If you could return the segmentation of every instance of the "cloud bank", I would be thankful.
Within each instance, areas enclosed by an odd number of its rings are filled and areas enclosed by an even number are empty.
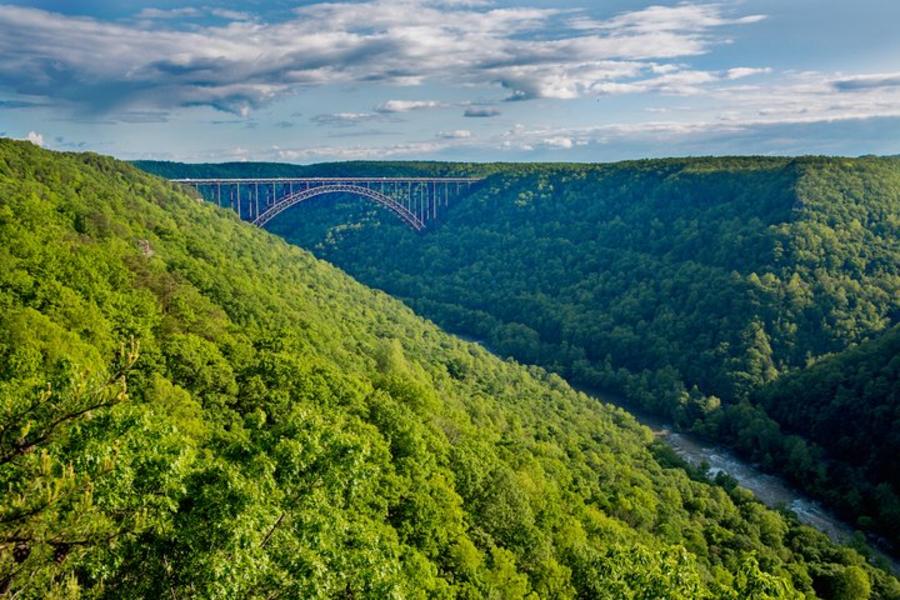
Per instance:
[[[291,19],[267,24],[239,12],[217,11],[203,21],[201,8],[143,9],[132,20],[113,22],[0,4],[0,87],[15,93],[54,99],[86,112],[100,113],[125,109],[156,110],[203,105],[242,115],[272,100],[308,86],[381,82],[397,85],[416,85],[435,80],[460,85],[492,83],[508,92],[508,99],[565,98],[615,91],[617,83],[655,73],[662,61],[701,54],[728,40],[719,30],[757,22],[761,15],[730,16],[722,4],[682,4],[623,13],[603,22],[581,17],[577,11],[541,8],[496,8],[485,2],[418,0],[371,0],[355,3],[319,3],[294,9]],[[385,113],[437,107],[438,103],[390,101],[379,107]]]
[[[897,148],[877,140],[896,139],[900,117],[900,73],[878,64],[871,71],[828,72],[824,61],[819,71],[776,69],[734,56],[768,60],[765,19],[743,0],[702,0],[630,10],[598,18],[600,3],[583,2],[584,10],[558,8],[559,4],[533,0],[504,0],[503,8],[490,0],[359,0],[318,2],[280,12],[277,17],[167,2],[163,8],[134,7],[131,16],[90,19],[0,3],[0,110],[11,121],[2,128],[40,144],[47,116],[60,123],[47,145],[64,149],[62,139],[90,139],[92,149],[136,156],[178,148],[178,157],[201,160],[264,158],[287,160],[398,157],[513,158],[594,159],[659,153],[838,151],[842,148]],[[186,107],[210,107],[236,116],[196,118]],[[760,31],[756,51],[723,51],[731,42],[745,43]],[[105,142],[98,129],[116,127]],[[144,133],[157,129],[164,133],[156,139]]]

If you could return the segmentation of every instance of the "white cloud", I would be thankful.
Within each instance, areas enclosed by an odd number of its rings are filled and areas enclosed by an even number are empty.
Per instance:
[[[726,72],[726,78],[731,80],[763,74],[767,74],[772,72],[772,68],[760,68],[738,67],[729,69]]]
[[[626,12],[606,21],[600,21],[582,18],[575,18],[572,23],[574,28],[585,30],[609,30],[623,33],[700,32],[713,28],[731,25],[741,25],[755,23],[764,19],[765,15],[751,15],[731,18],[723,15],[723,7],[721,3],[701,4],[684,3],[674,6],[654,5],[641,10]]]
[[[30,131],[25,138],[30,142],[38,146],[44,146],[44,139],[43,135],[34,131]]]
[[[161,9],[148,7],[141,10],[136,16],[137,19],[174,19],[199,16],[202,14],[199,9],[191,7],[187,7],[171,9]]]
[[[572,149],[575,145],[575,140],[569,137],[561,136],[556,136],[554,137],[546,138],[541,141],[543,145],[548,147],[562,149]]]
[[[510,100],[522,100],[534,98],[572,99],[587,95],[599,93],[607,83],[622,78],[630,78],[638,76],[645,67],[641,62],[603,61],[591,63],[573,64],[567,67],[561,64],[515,66],[507,68],[499,79],[503,86],[513,91]]]
[[[253,20],[253,16],[249,13],[240,11],[218,8],[211,8],[209,13],[213,16],[232,21],[246,21]]]
[[[601,82],[592,87],[591,91],[605,95],[636,93],[646,93],[650,92],[675,95],[686,95],[709,94],[714,84],[724,83],[743,78],[761,74],[772,73],[769,67],[757,68],[740,67],[721,71],[682,70],[677,68],[666,69],[658,76],[624,82],[615,80]]]
[[[338,112],[340,113],[333,113],[321,114],[311,117],[310,120],[317,125],[324,126],[347,127],[373,121],[379,119],[379,115],[372,113]]]
[[[458,7],[485,7],[490,6],[493,2],[493,0],[428,0],[428,4],[439,6]]]
[[[420,156],[442,151],[449,147],[448,142],[442,141],[432,142],[413,142],[384,146],[367,146],[363,145],[347,146],[319,146],[299,148],[275,148],[276,155],[279,160],[292,161],[331,160],[370,160],[396,157],[401,156]]]
[[[173,21],[177,20],[194,19],[206,16],[210,16],[231,21],[245,21],[252,20],[253,16],[246,12],[206,6],[201,8],[193,7],[185,7],[166,9],[162,9],[151,7],[144,8],[133,17],[140,23],[145,26],[150,25],[149,21],[160,20],[166,20]]]
[[[401,113],[419,110],[445,107],[447,105],[438,101],[428,100],[424,101],[406,100],[388,100],[374,109],[379,113]]]
[[[437,135],[438,138],[445,139],[468,139],[473,137],[473,134],[470,130],[461,129],[457,130],[443,132],[439,132]]]

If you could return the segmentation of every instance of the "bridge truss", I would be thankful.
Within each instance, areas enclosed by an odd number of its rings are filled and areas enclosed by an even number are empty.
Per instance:
[[[292,206],[324,194],[352,194],[375,202],[392,212],[411,228],[422,232],[454,201],[471,190],[482,179],[465,177],[423,178],[419,177],[404,178],[396,177],[367,178],[355,177],[342,178],[328,177],[324,178],[262,178],[242,179],[228,178],[176,179],[172,181],[192,187],[206,200],[234,210],[240,218],[261,227]]]

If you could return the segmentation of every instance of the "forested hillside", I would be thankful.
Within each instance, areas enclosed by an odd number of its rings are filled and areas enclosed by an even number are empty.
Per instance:
[[[20,598],[371,598],[900,598],[898,581],[869,565],[857,551],[833,545],[822,535],[764,507],[738,488],[729,491],[693,478],[627,414],[574,391],[557,376],[496,359],[481,348],[448,336],[387,295],[365,288],[325,262],[123,163],[94,155],[53,154],[31,145],[4,140],[0,142],[0,562],[0,594]]]
[[[603,165],[499,165],[478,191],[452,208],[439,226],[419,236],[360,199],[319,200],[289,211],[269,225],[271,230],[335,263],[363,281],[402,298],[422,314],[455,331],[483,340],[500,353],[545,366],[580,384],[624,392],[633,401],[688,428],[737,447],[766,468],[779,471],[835,507],[862,528],[872,528],[896,542],[900,539],[900,482],[891,468],[852,460],[841,447],[856,436],[817,435],[787,415],[805,415],[801,400],[781,395],[776,402],[761,402],[756,394],[784,374],[885,332],[900,317],[900,160],[893,158],[809,158],[723,158],[652,160]],[[859,411],[896,415],[896,401],[863,394]],[[889,423],[871,430],[873,447],[892,448],[885,434],[896,426]],[[874,453],[876,463],[890,455]]]
[[[883,513],[885,522],[900,524],[900,503],[896,503],[896,487],[890,484],[900,480],[900,404],[900,325],[896,325],[884,333],[840,354],[824,359],[805,369],[787,375],[766,386],[757,394],[756,401],[788,431],[797,433],[828,449],[830,454],[840,465],[834,470],[833,485],[828,493],[835,498],[850,494],[854,503],[871,502],[864,510],[869,514]],[[864,485],[861,481],[882,482],[867,498],[855,497]]]

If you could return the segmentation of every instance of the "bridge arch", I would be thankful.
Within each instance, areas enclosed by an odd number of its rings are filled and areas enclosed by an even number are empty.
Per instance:
[[[284,197],[261,213],[252,222],[253,224],[262,227],[275,217],[295,205],[317,196],[332,193],[347,193],[357,195],[376,202],[394,213],[409,226],[416,231],[423,231],[426,225],[419,217],[394,199],[376,190],[363,186],[346,183],[334,183],[309,188]]]

